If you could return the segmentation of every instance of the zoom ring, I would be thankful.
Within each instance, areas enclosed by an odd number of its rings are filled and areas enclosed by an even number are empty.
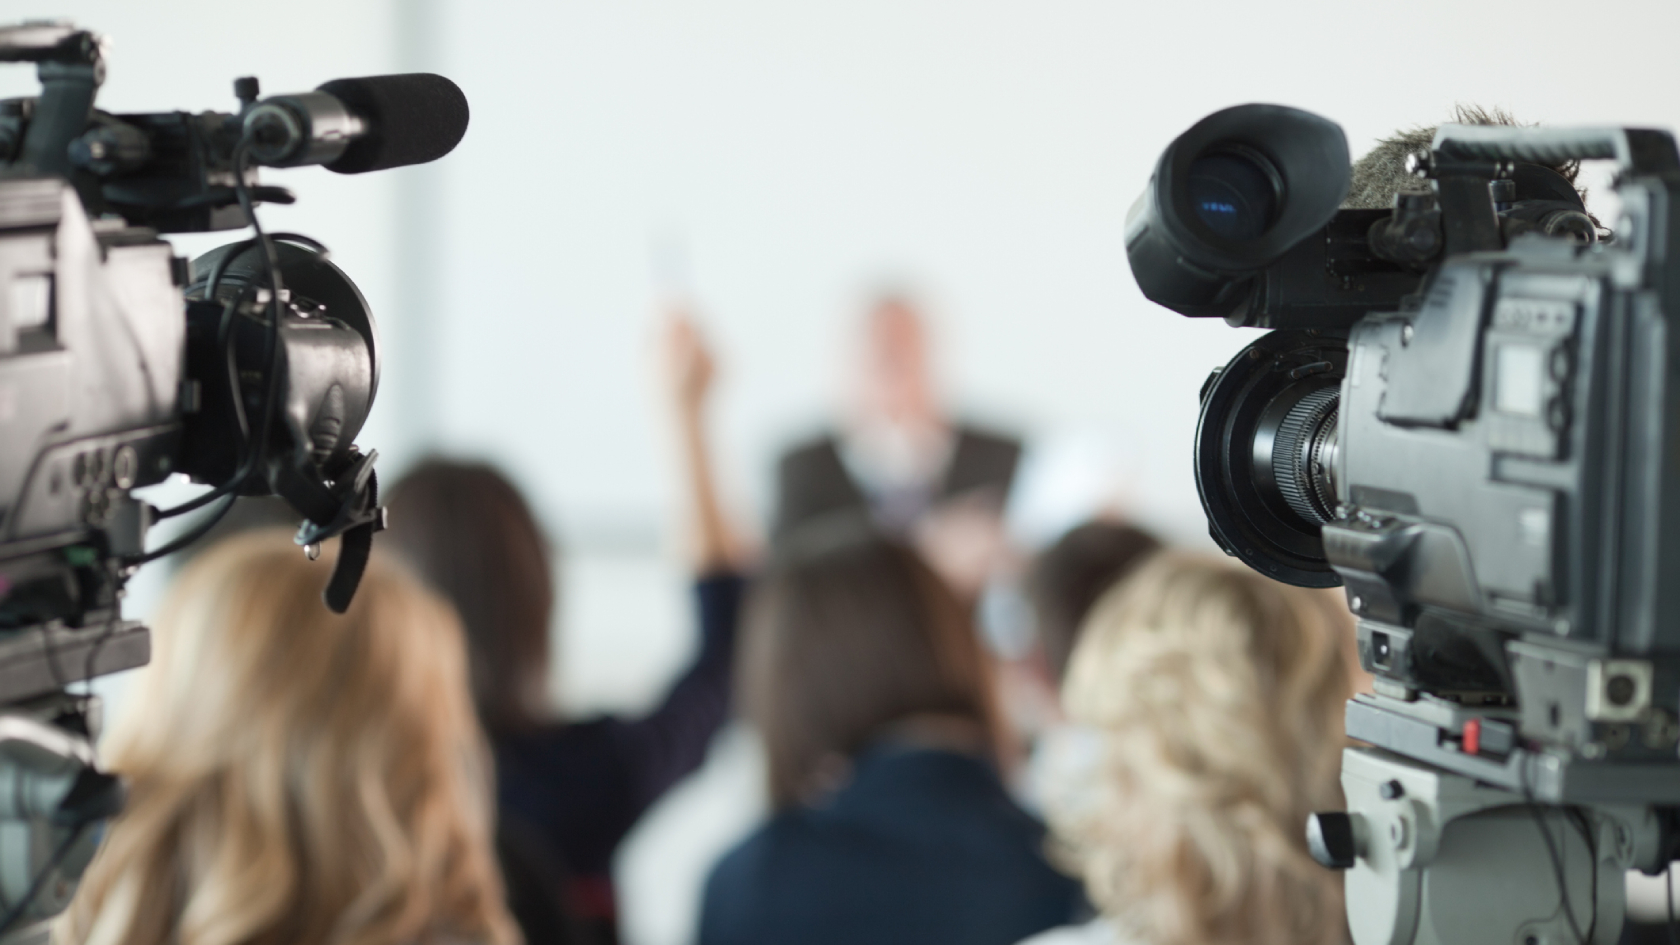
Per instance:
[[[1272,472],[1282,498],[1292,511],[1313,525],[1322,525],[1331,520],[1330,503],[1325,499],[1326,483],[1321,482],[1325,477],[1313,474],[1313,466],[1326,438],[1325,430],[1334,428],[1340,392],[1338,387],[1326,387],[1303,396],[1288,412],[1279,425],[1272,453]]]

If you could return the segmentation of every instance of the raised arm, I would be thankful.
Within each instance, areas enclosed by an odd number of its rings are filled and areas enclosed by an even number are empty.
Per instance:
[[[662,358],[668,397],[675,426],[683,486],[690,561],[696,575],[736,571],[743,565],[742,541],[725,516],[718,492],[706,419],[706,411],[715,378],[715,360],[686,308],[672,307],[664,327]]]
[[[666,391],[673,409],[689,533],[690,561],[694,576],[694,611],[700,637],[697,655],[650,714],[636,720],[613,720],[609,726],[628,779],[625,787],[622,829],[626,830],[644,808],[703,762],[712,735],[728,718],[736,637],[744,591],[742,542],[723,511],[714,475],[705,414],[716,370],[713,359],[694,322],[683,309],[672,310],[662,331],[662,365]]]

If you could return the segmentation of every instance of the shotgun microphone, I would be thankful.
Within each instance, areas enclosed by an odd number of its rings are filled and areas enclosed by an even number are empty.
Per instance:
[[[242,121],[251,142],[251,156],[262,165],[281,167],[319,164],[336,173],[353,174],[429,162],[448,154],[464,136],[469,122],[469,105],[459,87],[446,78],[429,72],[332,80],[311,92],[277,96],[259,101],[247,110]]]

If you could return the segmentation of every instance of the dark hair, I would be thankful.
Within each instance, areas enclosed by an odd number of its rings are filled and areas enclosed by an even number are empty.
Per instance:
[[[490,465],[433,458],[421,462],[396,485],[389,496],[390,528],[380,539],[404,557],[422,579],[452,603],[460,615],[468,641],[472,692],[482,723],[492,734],[528,728],[540,722],[549,658],[549,626],[556,595],[549,547],[524,497],[504,475]]]
[[[974,722],[988,745],[996,745],[997,728],[987,661],[962,605],[936,574],[907,547],[882,536],[849,516],[816,521],[791,533],[753,595],[738,672],[739,705],[764,738],[772,802],[780,808],[798,802],[814,788],[826,762],[833,757],[850,758],[893,723],[921,713],[954,716]]]
[[[1027,592],[1034,610],[1040,646],[1054,679],[1060,683],[1088,612],[1103,593],[1145,558],[1162,547],[1156,536],[1136,526],[1115,522],[1091,521],[1071,529],[1035,558],[1026,580]]]

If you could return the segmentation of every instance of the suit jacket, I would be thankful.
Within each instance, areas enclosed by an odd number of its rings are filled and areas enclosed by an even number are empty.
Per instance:
[[[797,445],[784,454],[778,465],[776,509],[772,527],[773,540],[778,540],[808,521],[840,512],[869,512],[871,500],[847,469],[841,457],[837,438],[831,433]],[[980,490],[994,490],[1000,497],[1008,494],[1022,449],[1019,439],[960,424],[956,429],[951,458],[932,495],[935,504]]]

